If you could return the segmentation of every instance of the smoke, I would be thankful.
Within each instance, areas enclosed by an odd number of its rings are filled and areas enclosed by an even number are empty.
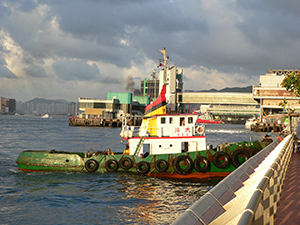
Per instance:
[[[126,82],[125,90],[128,91],[132,92],[136,89],[137,89],[136,85],[134,81],[134,79],[130,74],[126,79],[125,83]]]

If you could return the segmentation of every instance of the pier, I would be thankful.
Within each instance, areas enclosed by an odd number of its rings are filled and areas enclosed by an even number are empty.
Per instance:
[[[85,118],[71,117],[69,120],[69,126],[78,126],[97,127],[122,127],[122,120],[120,119],[114,119],[94,118]],[[140,126],[141,122],[141,119],[139,118],[128,118],[126,122],[127,125],[132,126]]]
[[[297,133],[295,132],[283,138],[279,137],[271,144],[245,162],[233,172],[221,181],[211,190],[203,196],[175,220],[172,224],[175,225],[183,224],[192,225],[203,225],[210,224],[214,225],[227,224],[232,224],[245,225],[256,224],[260,225],[267,224],[297,224],[300,216],[299,209],[300,195],[299,197],[300,184],[298,166],[300,163],[300,153],[294,153],[294,137]]]
[[[282,124],[272,124],[260,122],[257,123],[252,125],[251,126],[250,130],[252,131],[259,132],[279,132],[283,130],[284,128]]]

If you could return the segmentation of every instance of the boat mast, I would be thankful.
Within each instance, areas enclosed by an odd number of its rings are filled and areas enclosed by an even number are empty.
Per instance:
[[[163,61],[164,63],[163,62],[164,68],[164,74],[163,81],[165,85],[166,83],[166,67],[168,62],[167,61],[169,57],[167,56],[167,52],[165,47],[164,50],[157,50],[161,53],[162,53],[164,57]]]

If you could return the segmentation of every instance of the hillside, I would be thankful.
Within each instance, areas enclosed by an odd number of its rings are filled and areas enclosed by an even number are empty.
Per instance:
[[[231,92],[248,93],[252,93],[252,86],[249,86],[245,87],[233,87],[231,88],[227,87],[220,90],[213,89],[207,90],[203,90],[199,91],[201,90],[196,91],[192,90],[187,90],[184,92]]]
[[[35,98],[31,100],[26,102],[27,103],[39,104],[38,103],[50,104],[55,103],[53,104],[59,103],[68,104],[69,102],[65,100],[61,99],[57,100],[49,100],[41,98]]]

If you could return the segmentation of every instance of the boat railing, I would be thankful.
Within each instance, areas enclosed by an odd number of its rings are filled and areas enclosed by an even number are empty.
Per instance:
[[[123,126],[120,134],[122,138],[144,137],[169,137],[190,136],[199,136],[199,135],[203,136],[206,134],[199,134],[197,133],[194,125],[184,126],[163,126],[159,127],[155,126],[149,126],[145,125],[139,126],[130,126],[126,125],[128,126]]]
[[[182,126],[174,127],[176,126],[161,127],[157,128],[157,136],[162,137],[168,136],[172,137],[183,136],[195,136],[196,132],[195,131],[195,126],[193,125],[189,126]]]
[[[127,126],[123,126],[121,131],[120,136],[123,138],[127,138],[138,137],[140,126],[131,126],[125,125]]]

